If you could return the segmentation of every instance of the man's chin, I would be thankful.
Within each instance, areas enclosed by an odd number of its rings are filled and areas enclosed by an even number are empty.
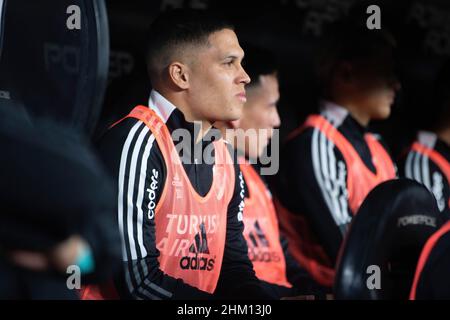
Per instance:
[[[221,121],[233,121],[238,120],[242,117],[243,109],[242,107],[238,107],[240,108],[235,108],[229,112],[225,115],[225,114],[221,117],[224,118],[219,120]]]
[[[378,110],[374,120],[384,120],[390,117],[391,113],[391,106],[389,105],[387,106],[383,106],[385,107],[381,108]]]

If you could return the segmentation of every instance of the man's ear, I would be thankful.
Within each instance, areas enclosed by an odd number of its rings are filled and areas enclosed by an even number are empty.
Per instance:
[[[173,62],[169,65],[168,70],[168,75],[171,82],[175,85],[181,89],[185,89],[189,88],[189,74],[187,65],[184,64],[180,62]]]

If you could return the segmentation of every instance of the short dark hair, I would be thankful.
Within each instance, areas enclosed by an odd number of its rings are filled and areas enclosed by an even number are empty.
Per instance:
[[[260,84],[260,76],[271,75],[277,75],[278,71],[278,65],[276,57],[268,50],[264,48],[257,46],[244,43],[241,45],[245,54],[243,62],[243,67],[244,69],[251,79],[251,82],[245,87],[249,88],[254,86]]]
[[[319,88],[323,93],[328,90],[336,67],[342,62],[354,62],[367,60],[371,58],[376,57],[387,50],[393,51],[396,46],[395,40],[389,32],[383,29],[369,30],[364,24],[364,26],[351,20],[342,20],[330,25],[322,37],[319,41],[316,52],[315,70]]]
[[[185,9],[174,9],[162,13],[153,21],[149,28],[147,36],[146,61],[150,79],[160,73],[170,63],[174,53],[178,51],[183,50],[188,46],[207,45],[209,36],[213,33],[225,29],[234,29],[233,25],[218,15],[205,10]]]
[[[432,122],[430,127],[435,130],[444,129],[450,126],[450,60],[447,60],[443,65],[439,71],[435,80],[434,91],[433,107],[433,111]]]

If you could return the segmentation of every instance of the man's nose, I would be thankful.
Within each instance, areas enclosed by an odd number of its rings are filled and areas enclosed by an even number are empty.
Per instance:
[[[277,109],[275,107],[274,110],[272,113],[272,122],[271,124],[273,128],[276,128],[280,126],[281,122],[281,120]]]
[[[240,73],[238,79],[238,83],[243,83],[245,85],[249,84],[251,81],[251,79],[242,66],[240,66]]]

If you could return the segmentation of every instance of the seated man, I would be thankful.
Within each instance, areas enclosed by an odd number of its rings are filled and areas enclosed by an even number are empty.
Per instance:
[[[137,106],[128,116],[117,123],[107,132],[100,144],[101,154],[118,183],[118,226],[123,238],[123,258],[125,273],[115,281],[120,297],[135,299],[205,299],[213,297],[252,298],[273,298],[262,287],[254,272],[247,254],[247,247],[243,234],[244,225],[242,219],[244,184],[238,164],[233,164],[233,150],[220,139],[213,140],[217,131],[211,128],[215,121],[231,121],[240,118],[245,100],[245,85],[251,81],[241,65],[244,54],[232,26],[206,12],[191,10],[166,11],[153,22],[148,35],[147,64],[153,90],[150,95],[149,107]]]
[[[270,192],[256,165],[258,158],[262,155],[272,136],[275,128],[280,125],[280,120],[277,110],[277,103],[280,97],[275,58],[266,50],[255,47],[245,46],[245,67],[252,80],[250,84],[246,86],[247,94],[247,101],[244,106],[243,113],[240,119],[235,121],[215,123],[221,130],[223,135],[234,147],[238,153],[240,166],[246,186],[245,193],[244,222],[245,227],[244,233],[249,249],[249,257],[253,264],[257,277],[266,282],[268,287],[280,297],[293,295],[314,293],[314,284],[309,278],[307,274],[289,254],[287,248],[287,241],[280,237],[278,220]],[[272,143],[279,143],[278,138]]]
[[[450,219],[450,96],[449,92],[450,80],[450,63],[448,63],[441,71],[436,81],[435,103],[436,110],[433,122],[428,130],[420,131],[417,136],[417,140],[413,143],[407,155],[402,161],[401,172],[405,177],[413,179],[425,185],[434,195],[437,201],[438,207],[442,213],[444,219]]]
[[[289,135],[288,140],[282,149],[280,170],[277,180],[277,202],[281,229],[288,237],[291,253],[303,267],[309,271],[320,284],[329,286],[333,284],[334,268],[341,242],[353,217],[357,212],[366,195],[379,183],[396,177],[396,168],[386,149],[380,141],[380,137],[369,132],[368,127],[370,120],[386,119],[390,114],[392,104],[399,85],[394,74],[393,51],[393,41],[384,31],[368,30],[364,27],[342,22],[334,27],[325,37],[318,54],[317,73],[323,100],[320,113],[309,116],[304,124]]]

